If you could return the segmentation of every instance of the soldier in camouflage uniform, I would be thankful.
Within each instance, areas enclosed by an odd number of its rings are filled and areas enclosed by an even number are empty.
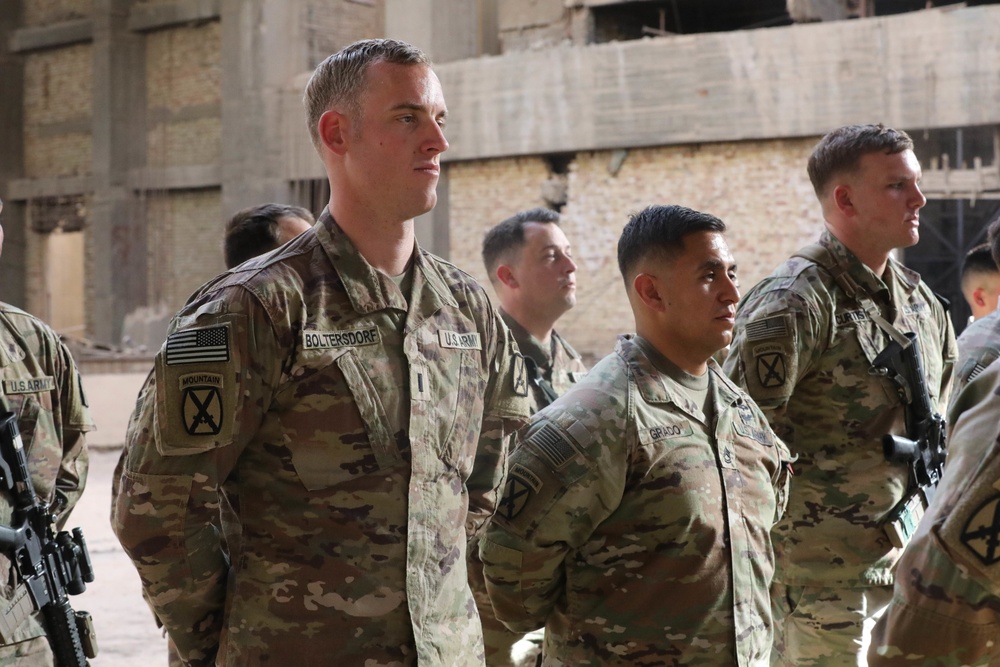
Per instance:
[[[548,405],[586,375],[586,368],[579,355],[553,328],[557,320],[576,304],[575,275],[577,266],[572,259],[570,244],[560,226],[560,214],[550,209],[537,208],[520,212],[491,228],[484,237],[482,252],[485,268],[498,297],[501,315],[524,356],[529,380],[532,413]],[[483,627],[488,667],[534,666],[540,656],[543,636],[543,631],[532,632],[522,639],[523,633],[513,633],[496,619],[486,592],[477,551],[470,546],[470,576]]]
[[[917,532],[899,559],[892,602],[875,627],[867,660],[870,667],[983,667],[1000,665],[1000,463],[1000,362],[993,363],[956,396],[949,414],[948,463],[933,500]]]
[[[470,276],[416,246],[412,219],[434,207],[440,155],[448,146],[441,129],[446,111],[440,85],[425,56],[409,45],[389,40],[372,40],[351,45],[319,65],[305,93],[309,126],[331,183],[331,201],[316,226],[271,254],[253,259],[207,284],[175,318],[130,423],[127,454],[112,515],[115,530],[141,575],[146,596],[190,666],[341,665],[483,665],[481,630],[467,579],[466,542],[493,513],[505,472],[507,434],[527,420],[527,380],[513,341],[482,289]],[[217,529],[220,496],[230,503],[241,523],[239,546],[227,555]]]
[[[33,316],[11,305],[0,303],[0,381],[3,409],[17,414],[18,426],[26,452],[33,485],[40,500],[54,505],[57,509],[57,525],[62,528],[84,489],[88,468],[85,434],[94,428],[83,393],[81,379],[71,354],[53,330]],[[11,636],[0,636],[0,665],[7,667],[51,667],[55,662],[38,615],[34,614],[19,624]],[[19,578],[6,555],[0,555],[0,568],[5,574],[5,585],[0,593],[0,603],[6,610]],[[12,526],[13,506],[8,498],[0,503],[0,525]],[[4,233],[0,227],[0,249]]]
[[[927,202],[918,186],[921,171],[907,134],[875,125],[843,127],[825,136],[811,154],[808,171],[827,222],[818,244],[800,251],[747,293],[739,305],[733,345],[725,363],[726,372],[749,392],[764,411],[771,425],[797,457],[788,510],[773,532],[777,568],[772,593],[775,608],[776,664],[802,666],[864,665],[864,644],[877,615],[889,601],[895,563],[902,551],[891,543],[887,530],[888,514],[917,489],[909,484],[909,466],[885,461],[881,439],[886,434],[905,434],[904,407],[893,381],[872,372],[874,359],[891,339],[886,327],[917,334],[931,400],[938,405],[946,399],[956,353],[953,330],[945,308],[918,276],[889,256],[892,251],[918,242],[918,210]]]
[[[957,397],[961,389],[1000,356],[1000,309],[994,309],[970,324],[957,339],[958,359],[955,388],[952,397]],[[995,262],[1000,258],[1000,219],[991,224],[988,232],[989,246]]]
[[[579,384],[533,417],[513,453],[504,497],[480,545],[487,586],[497,617],[518,633],[545,626],[543,665],[575,667],[597,665],[767,665],[772,642],[768,588],[774,566],[768,532],[781,513],[787,480],[787,451],[750,398],[725,377],[710,356],[730,341],[738,292],[733,261],[722,235],[725,225],[712,216],[676,206],[653,206],[632,217],[619,240],[618,255],[638,333],[619,337],[615,351],[598,363]]]

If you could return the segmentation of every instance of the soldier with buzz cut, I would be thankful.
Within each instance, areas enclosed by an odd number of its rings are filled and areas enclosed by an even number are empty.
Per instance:
[[[907,436],[906,412],[900,386],[874,363],[881,351],[911,332],[918,342],[930,405],[940,412],[946,402],[956,353],[953,329],[944,305],[917,276],[890,255],[894,250],[913,246],[919,239],[919,211],[927,201],[919,189],[921,170],[908,134],[879,125],[851,125],[829,132],[815,147],[808,161],[808,174],[822,207],[825,226],[818,243],[802,249],[749,291],[739,304],[734,340],[724,366],[728,374],[749,392],[797,459],[787,512],[772,534],[777,564],[772,592],[776,641],[775,664],[798,667],[862,665],[872,625],[891,598],[895,565],[901,552],[900,527],[916,525],[919,511],[913,503],[921,492],[911,480],[910,465],[887,461],[883,451],[883,435]]]
[[[481,287],[470,276],[417,246],[413,219],[435,206],[441,154],[449,146],[443,132],[446,109],[440,84],[423,52],[395,40],[366,40],[349,46],[320,63],[305,88],[307,124],[330,181],[331,199],[316,225],[269,255],[245,263],[206,284],[175,317],[133,414],[112,514],[113,527],[140,574],[145,595],[186,664],[195,667],[371,665],[483,665],[483,641],[466,569],[467,544],[494,512],[506,471],[507,436],[528,419],[528,382],[515,343]],[[218,527],[221,504],[233,509],[223,526],[239,532],[227,551]]]
[[[1000,664],[1000,481],[1000,361],[994,362],[958,394],[949,412],[948,464],[930,507],[898,562],[893,600],[874,628],[868,655],[868,667],[944,667],[948,666],[989,667]]]
[[[557,320],[576,305],[576,264],[573,260],[570,243],[560,225],[560,214],[552,209],[536,208],[517,213],[491,228],[485,235],[482,246],[482,256],[487,273],[499,300],[499,310],[524,357],[529,382],[532,414],[547,406],[581,379],[587,370],[580,356],[554,328]],[[470,553],[472,583],[483,627],[488,667],[534,667],[540,654],[543,634],[540,630],[527,634],[511,632],[495,618],[481,575],[482,569],[476,553]]]
[[[957,339],[958,359],[954,396],[958,395],[961,389],[1000,356],[1000,309],[994,308],[970,324]],[[1000,256],[1000,218],[991,224],[988,230],[988,245],[995,267]]]
[[[723,236],[725,225],[716,217],[679,206],[652,206],[631,217],[618,242],[618,260],[636,323],[636,333],[619,337],[616,348],[568,392],[533,417],[529,426],[518,434],[504,496],[480,546],[487,588],[497,618],[518,633],[545,626],[542,666],[653,665],[767,665],[772,643],[768,590],[773,566],[769,532],[782,510],[787,480],[787,451],[750,398],[725,376],[710,357],[730,342],[737,299],[736,267]]]

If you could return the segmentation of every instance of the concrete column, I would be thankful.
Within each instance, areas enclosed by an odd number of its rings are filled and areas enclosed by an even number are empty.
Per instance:
[[[87,315],[88,332],[97,341],[115,344],[120,342],[125,314],[145,304],[147,289],[147,260],[145,216],[139,209],[139,203],[126,186],[129,166],[143,164],[145,151],[144,43],[141,35],[128,31],[126,25],[131,0],[93,0],[93,142],[92,169],[94,189],[89,214],[90,226],[87,230],[88,256],[88,280],[92,296]]]
[[[7,46],[13,33],[21,24],[21,2],[8,2],[0,14],[0,91],[9,91],[0,107],[0,144],[3,155],[0,161],[0,196],[4,201],[4,207],[0,217],[4,230],[4,251],[0,265],[0,300],[21,306],[25,304],[26,271],[25,266],[25,240],[26,236],[24,206],[8,199],[8,183],[13,179],[23,177],[24,164],[23,107],[24,71],[23,56],[9,52]]]
[[[271,201],[286,203],[292,199],[291,185],[282,175],[286,157],[286,141],[281,113],[282,91],[290,87],[295,76],[307,68],[306,42],[301,38],[301,3],[282,0],[221,0],[222,42],[222,205],[223,216],[227,216],[239,209]]]

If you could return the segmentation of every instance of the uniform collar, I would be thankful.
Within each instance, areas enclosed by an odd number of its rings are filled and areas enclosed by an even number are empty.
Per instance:
[[[890,291],[890,287],[882,278],[878,276],[838,239],[828,230],[824,230],[821,235],[819,243],[829,251],[835,260],[856,283],[867,293],[873,295],[883,291]],[[891,275],[889,281],[900,287],[908,294],[916,289],[920,281],[919,274],[904,266],[897,261],[890,255],[887,262],[886,275]]]
[[[551,353],[555,346],[556,335],[554,331],[550,340],[550,350],[546,350],[544,345],[539,341],[508,313],[500,307],[500,313],[504,322],[510,330],[521,354],[530,357],[538,367],[547,372],[552,367],[554,360]]]
[[[333,219],[328,210],[324,210],[316,227],[317,238],[331,262],[355,311],[359,313],[370,313],[390,308],[408,312],[408,299],[404,297],[392,279],[372,267],[362,256],[349,238]],[[429,314],[444,306],[457,307],[457,302],[437,268],[427,261],[425,254],[414,240],[412,265],[413,279],[412,294],[420,296],[421,310]],[[417,326],[420,322],[408,322],[408,328]]]

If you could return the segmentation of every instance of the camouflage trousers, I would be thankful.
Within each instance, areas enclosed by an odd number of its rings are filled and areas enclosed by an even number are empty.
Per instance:
[[[893,590],[892,586],[849,589],[787,585],[775,583],[771,589],[774,630],[774,648],[770,665],[784,667],[867,667],[867,651],[874,625],[892,599]]]
[[[54,667],[54,658],[46,638],[43,636],[0,647],[0,667]]]

